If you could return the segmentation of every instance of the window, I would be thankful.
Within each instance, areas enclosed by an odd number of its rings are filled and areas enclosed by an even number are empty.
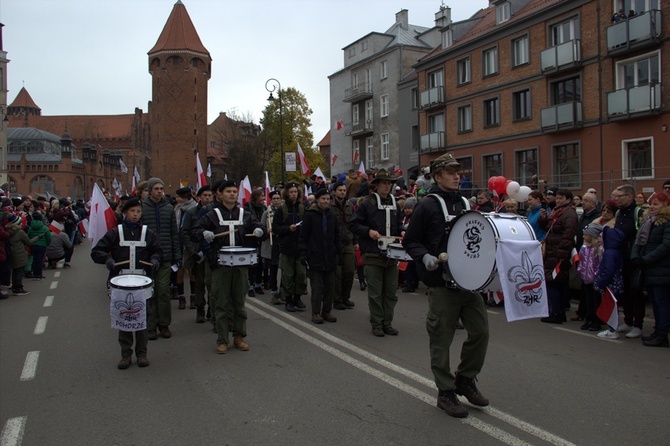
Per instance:
[[[411,90],[411,105],[412,109],[416,109],[418,108],[419,98],[419,94],[418,89],[415,88]]]
[[[444,113],[441,113],[428,116],[428,129],[429,133],[436,133],[445,131],[445,124]]]
[[[615,0],[614,12],[618,11],[623,8],[627,15],[629,11],[633,11],[636,15],[653,10],[660,10],[660,0]]]
[[[348,54],[349,58],[354,57],[356,53],[355,48],[356,47],[351,47],[350,49],[349,47]]]
[[[514,67],[525,64],[529,63],[529,38],[527,35],[516,39],[512,41],[512,64]]]
[[[371,100],[366,100],[365,105],[365,118],[366,124],[368,124],[371,128],[371,124],[373,117],[373,101]]]
[[[488,180],[491,176],[499,176],[503,174],[502,158],[502,154],[483,155],[484,178]]]
[[[483,76],[489,76],[498,73],[498,49],[494,47],[483,52]]]
[[[539,169],[537,153],[538,152],[537,148],[520,150],[515,153],[515,175],[519,183],[525,185],[537,184],[537,173]]]
[[[469,57],[462,59],[457,62],[457,84],[460,85],[471,82],[471,61]]]
[[[473,161],[472,157],[468,157],[456,158],[456,160],[461,166],[459,171],[461,179],[461,189],[463,194],[468,197],[472,194],[473,178]]]
[[[54,180],[47,176],[41,175],[33,178],[30,184],[30,192],[44,194],[45,191],[54,192]]]
[[[359,81],[359,77],[357,73],[352,73],[352,87],[356,88],[357,86],[358,88]]]
[[[472,131],[472,109],[471,105],[465,105],[467,106],[462,106],[458,108],[458,129],[459,133],[464,132]]]
[[[617,64],[617,88],[631,88],[639,86],[659,84],[660,78],[660,74],[661,70],[659,53],[657,52],[651,55],[647,54],[637,59],[624,61]]]
[[[579,30],[579,23],[578,18],[574,17],[560,23],[550,26],[551,46],[556,46],[572,40],[578,39],[580,35]]]
[[[556,105],[569,102],[582,101],[581,80],[579,77],[573,77],[554,82],[550,84],[551,101],[552,105]]]
[[[531,94],[530,89],[526,89],[521,91],[515,92],[513,94],[513,120],[517,121],[522,120],[531,119]]]
[[[371,93],[372,89],[372,70],[370,69],[366,69],[366,87]]]
[[[366,165],[370,167],[374,166],[374,151],[373,138],[371,137],[367,137],[366,140]]]
[[[453,29],[449,29],[443,32],[442,33],[442,44],[443,48],[448,48],[453,45]]]
[[[578,188],[581,186],[580,177],[580,150],[579,143],[569,143],[553,146],[553,174],[555,186],[561,188]]]
[[[384,160],[388,160],[389,158],[389,135],[390,134],[386,133],[381,135],[381,159]]]
[[[356,139],[352,141],[352,154],[353,164],[356,165],[360,165],[360,140]]]
[[[389,104],[388,95],[382,95],[380,98],[381,117],[387,117],[389,114]]]
[[[363,52],[367,50],[368,48],[368,42],[369,41],[365,40],[361,42],[361,52]]]
[[[504,3],[496,6],[496,24],[500,24],[507,21],[511,18],[511,5],[508,1]]]
[[[384,79],[388,77],[387,66],[387,61],[382,61],[380,65],[381,76],[379,77],[382,79]]]
[[[352,107],[352,124],[355,125],[359,123],[359,104],[354,104]]]
[[[638,140],[627,140],[623,141],[624,168],[623,177],[628,178],[653,177],[653,145],[651,139],[640,139]]]
[[[432,88],[439,87],[444,85],[444,74],[442,70],[437,70],[439,71],[434,71],[430,73],[428,73],[427,78],[427,86],[428,88]]]
[[[485,100],[483,104],[484,108],[484,127],[499,125],[500,123],[500,117],[499,98],[494,98]]]

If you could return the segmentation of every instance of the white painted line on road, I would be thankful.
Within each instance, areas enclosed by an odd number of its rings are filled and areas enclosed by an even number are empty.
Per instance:
[[[17,446],[21,445],[22,440],[24,433],[27,416],[17,417],[8,419],[0,435],[0,446]]]
[[[428,394],[402,382],[395,378],[356,359],[349,355],[321,341],[293,326],[267,313],[261,309],[253,306],[248,306],[251,310],[268,318],[278,325],[297,336],[351,365],[388,384],[432,406],[435,405],[436,397]],[[504,443],[514,446],[525,446],[530,444],[515,436],[485,422],[474,418],[467,418],[459,420]]]
[[[50,295],[52,296],[46,296],[45,301],[43,305],[45,307],[51,307],[53,303],[54,297],[54,296]]]
[[[501,314],[499,312],[488,309],[486,310],[488,314],[492,314],[497,315]]]
[[[46,328],[47,320],[48,320],[48,316],[43,316],[38,318],[34,332],[35,335],[38,335],[43,334]]]
[[[261,305],[266,309],[320,336],[333,343],[348,349],[373,362],[432,389],[437,390],[434,382],[416,373],[401,367],[315,327],[304,321],[295,318],[269,304],[255,300],[247,300],[247,304],[251,302]],[[511,415],[489,406],[482,411],[511,425],[554,445],[561,446],[577,446],[571,442]],[[251,309],[267,317],[282,326],[286,324],[262,310],[251,305],[247,305]],[[433,405],[435,401],[435,396],[428,396],[427,402]],[[297,330],[292,325],[290,331]],[[300,331],[302,337],[307,335]]]
[[[593,332],[583,332],[560,327],[553,327],[554,329],[573,334],[584,336],[592,339],[604,341],[608,341],[614,343],[619,343],[620,345],[624,341],[608,339],[600,338]]]
[[[56,289],[58,285],[58,281],[52,281],[50,287],[50,289]]]
[[[61,273],[60,271],[54,273],[54,278],[56,278],[60,277]]]
[[[28,352],[21,375],[20,380],[25,381],[31,380],[35,378],[37,365],[39,357],[39,351],[31,351],[33,352]]]

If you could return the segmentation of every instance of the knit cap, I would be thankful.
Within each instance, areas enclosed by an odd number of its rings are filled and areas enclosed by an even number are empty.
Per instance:
[[[148,189],[146,189],[150,192],[156,184],[164,184],[164,182],[160,179],[156,177],[153,177],[148,180]]]
[[[586,226],[583,231],[584,235],[588,235],[594,238],[598,238],[601,234],[603,230],[603,226],[601,224],[595,223],[591,223]]]

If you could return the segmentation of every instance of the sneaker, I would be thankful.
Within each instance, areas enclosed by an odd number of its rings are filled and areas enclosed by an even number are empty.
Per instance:
[[[250,348],[249,344],[245,342],[243,336],[239,335],[235,335],[234,338],[234,346],[239,350],[244,351],[248,351]]]
[[[619,326],[617,331],[620,333],[626,333],[630,331],[631,331],[632,327],[624,323],[620,325]]]
[[[333,323],[337,322],[337,318],[334,316],[333,316],[331,312],[322,312],[321,315],[323,319],[324,320],[328,322]]]
[[[217,344],[216,351],[219,354],[223,354],[227,353],[228,348],[227,344]]]
[[[587,330],[591,327],[592,323],[592,322],[587,320],[585,323],[580,326],[580,329],[583,330]]]
[[[157,334],[156,330],[148,330],[148,340],[157,340]]]
[[[274,305],[280,305],[282,303],[278,296],[274,295],[273,296],[271,299],[271,304]]]
[[[642,335],[642,331],[641,329],[637,327],[633,327],[625,336],[625,337],[630,339],[635,338],[641,337]]]
[[[70,268],[72,266],[68,263],[64,263],[64,266],[62,267],[66,268]]]
[[[396,329],[391,326],[387,326],[383,328],[383,332],[388,335],[396,336],[399,333],[397,329]]]
[[[617,339],[619,338],[619,334],[617,332],[613,332],[608,330],[604,330],[596,335],[600,338],[607,339]]]
[[[345,307],[349,309],[353,309],[355,307],[355,303],[349,300],[345,300],[344,303]]]
[[[4,290],[0,290],[0,300],[8,299],[9,298],[9,294],[8,292]]]
[[[254,297],[256,296],[255,292],[253,288],[250,288],[248,291],[248,296],[250,297]]]
[[[262,295],[264,295],[265,294],[262,286],[259,285],[255,287],[255,294]]]
[[[286,311],[289,312],[296,312],[296,308],[293,304],[289,303],[286,303],[285,308]]]
[[[30,294],[30,291],[24,290],[26,289],[20,288],[22,289],[13,290],[12,294],[16,296],[21,296]]]
[[[314,324],[323,324],[323,319],[320,314],[317,313],[313,313],[312,315],[312,319],[311,319]]]
[[[128,357],[122,357],[117,366],[119,370],[120,369],[128,369],[132,362],[132,357],[130,356],[126,356]]]
[[[438,394],[437,403],[437,407],[441,409],[446,412],[449,416],[460,418],[464,418],[468,416],[468,412],[466,408],[461,404],[455,392],[453,391],[442,391],[440,390]]]
[[[383,337],[385,336],[384,331],[379,327],[375,327],[377,328],[372,328],[372,334],[377,337]]]
[[[588,328],[588,331],[593,332],[599,332],[601,329],[601,324],[597,322],[592,322]]]
[[[138,356],[137,359],[137,365],[140,367],[146,367],[150,365],[149,361],[146,355],[142,355],[144,356]]]
[[[306,307],[306,306],[301,300],[300,296],[297,296],[294,300],[294,306],[296,310],[301,311],[305,311]]]
[[[465,397],[471,404],[482,407],[489,405],[489,400],[483,396],[476,386],[475,380],[471,378],[467,378],[457,374],[455,382],[455,388],[454,392]]]
[[[346,310],[347,308],[343,302],[339,302],[334,304],[334,309],[341,310]]]

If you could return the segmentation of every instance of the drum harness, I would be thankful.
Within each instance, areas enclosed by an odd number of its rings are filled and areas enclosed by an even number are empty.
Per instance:
[[[447,223],[445,231],[447,238],[450,232],[452,226],[447,224],[457,216],[453,215],[450,215],[447,209],[446,203],[442,197],[437,194],[431,193],[425,197],[432,197],[436,199],[440,205],[442,210],[445,221]],[[453,280],[449,278],[445,270],[443,273],[443,278],[445,282],[446,287],[452,289],[458,289],[457,285]],[[471,209],[469,200],[465,197],[461,197],[466,211]],[[447,264],[445,261],[444,266],[446,269]]]
[[[215,208],[214,210],[217,215],[219,222],[219,226],[228,226],[229,233],[229,247],[235,247],[235,235],[234,231],[236,226],[243,224],[244,209],[240,207],[239,210],[239,216],[238,220],[224,220],[219,208]]]
[[[393,195],[389,194],[393,203],[389,205],[383,205],[381,198],[377,193],[373,193],[377,200],[377,206],[379,210],[385,210],[385,234],[384,238],[378,240],[378,245],[381,251],[386,251],[389,243],[393,243],[397,238],[391,236],[391,210],[397,210],[397,206],[395,198]]]
[[[146,247],[146,239],[147,226],[143,224],[139,241],[126,241],[124,238],[124,234],[122,225],[118,225],[119,239],[119,246],[124,247],[129,247],[129,269],[122,269],[119,271],[119,275],[130,274],[144,275],[146,270],[137,268],[136,257],[136,247]]]

